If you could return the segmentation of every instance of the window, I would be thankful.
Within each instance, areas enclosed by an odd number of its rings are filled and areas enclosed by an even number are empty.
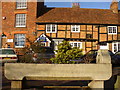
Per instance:
[[[16,14],[16,27],[26,27],[26,14]]]
[[[46,33],[56,33],[57,31],[57,25],[55,24],[47,24],[46,27]]]
[[[15,34],[15,47],[24,47],[25,45],[25,34]]]
[[[86,34],[86,38],[90,39],[93,38],[92,34]]]
[[[82,42],[70,42],[70,45],[73,47],[79,47],[81,50],[82,46]]]
[[[41,42],[41,46],[46,46],[46,42]]]
[[[19,9],[26,9],[27,7],[27,0],[16,0],[16,8]]]
[[[117,34],[117,26],[108,26],[108,34]]]
[[[118,51],[120,51],[120,42],[116,42],[112,44],[112,50],[114,53]]]
[[[80,32],[80,25],[71,25],[71,32]]]

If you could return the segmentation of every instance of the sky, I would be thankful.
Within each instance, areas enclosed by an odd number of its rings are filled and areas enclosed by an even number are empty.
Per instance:
[[[80,5],[80,8],[96,8],[96,9],[109,9],[110,7],[111,2],[79,2]],[[45,4],[47,7],[71,7],[72,6],[72,2],[45,2]],[[120,3],[119,4],[120,4]],[[120,5],[119,6],[120,6]]]
[[[105,9],[109,9],[110,7],[110,2],[80,2],[80,7],[83,8],[96,8]],[[72,2],[45,2],[45,5],[47,5],[47,7],[71,7],[72,6]]]

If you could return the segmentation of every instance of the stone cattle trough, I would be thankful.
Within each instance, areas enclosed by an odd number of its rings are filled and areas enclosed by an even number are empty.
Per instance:
[[[35,64],[17,63],[6,63],[5,66],[5,77],[9,80],[11,80],[11,88],[22,88],[22,81],[25,77],[26,80],[93,80],[87,85],[91,88],[104,88],[104,81],[110,79],[112,75],[112,70],[111,59],[109,55],[107,50],[99,50],[97,58],[97,63],[95,64]]]

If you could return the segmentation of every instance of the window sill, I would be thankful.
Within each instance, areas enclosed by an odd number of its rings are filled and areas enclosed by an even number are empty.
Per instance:
[[[26,26],[14,26],[17,28],[26,28]]]
[[[73,33],[80,33],[80,31],[70,31]]]
[[[108,35],[117,35],[117,33],[108,33]]]
[[[24,48],[26,46],[15,46],[15,48]]]
[[[16,8],[16,10],[20,10],[29,9],[27,7],[25,8]]]
[[[58,33],[56,32],[45,32],[48,33]]]

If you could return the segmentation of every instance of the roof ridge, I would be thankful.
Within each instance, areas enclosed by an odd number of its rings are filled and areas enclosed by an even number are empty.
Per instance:
[[[73,8],[69,7],[71,8],[67,7],[58,7],[53,9],[85,9],[98,10],[110,10],[111,12],[111,9],[104,9],[92,8]]]

